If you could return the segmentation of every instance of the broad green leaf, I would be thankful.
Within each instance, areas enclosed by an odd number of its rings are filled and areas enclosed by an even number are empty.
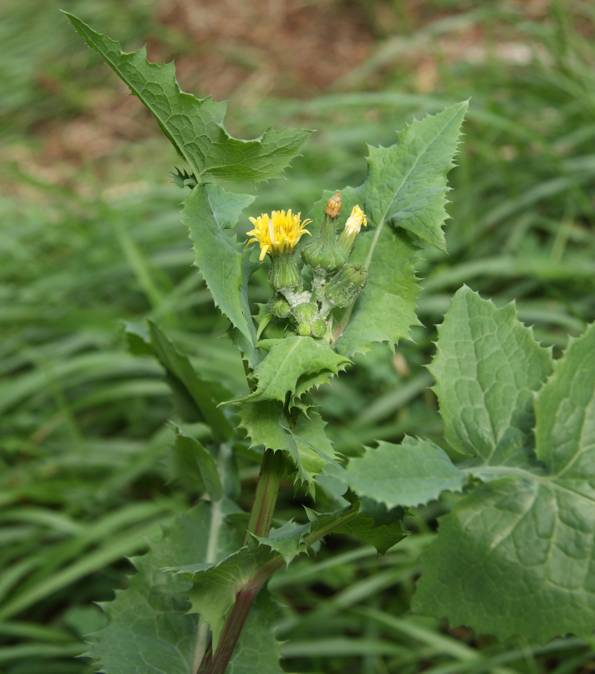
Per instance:
[[[557,364],[553,375],[539,393],[536,402],[536,454],[556,475],[556,480],[571,489],[576,489],[591,497],[595,497],[595,324],[592,324],[580,338],[571,342],[565,355]]]
[[[439,534],[422,557],[423,574],[415,595],[414,608],[419,612],[447,618],[453,626],[462,624],[504,638],[518,635],[539,642],[569,633],[589,637],[595,624],[595,472],[593,457],[595,377],[595,329],[592,325],[582,337],[571,343],[562,359],[556,363],[553,374],[537,395],[536,455],[543,463],[538,465],[529,440],[532,392],[545,382],[551,367],[548,353],[538,348],[528,331],[519,323],[510,307],[499,310],[465,290],[456,297],[440,332],[437,359],[444,367],[434,368],[442,398],[459,395],[461,419],[451,407],[448,420],[452,428],[462,429],[457,437],[464,438],[465,448],[480,459],[481,465],[466,466],[463,471],[486,481],[457,504],[452,512],[440,521]],[[486,414],[485,432],[473,434],[466,401],[481,412],[476,418],[479,425]],[[494,450],[511,427],[516,433],[514,452]],[[464,362],[492,364],[500,376],[463,368]],[[480,392],[473,398],[467,387],[487,375]]]
[[[161,540],[151,543],[149,554],[134,560],[137,572],[130,577],[127,589],[117,592],[114,600],[102,606],[109,620],[107,626],[89,637],[89,656],[97,662],[105,674],[147,674],[147,662],[151,662],[151,671],[157,674],[192,674],[197,647],[198,616],[188,614],[189,604],[186,596],[190,585],[186,580],[168,575],[162,569],[175,564],[192,563],[199,559],[213,563],[231,553],[240,544],[238,532],[222,525],[222,515],[219,509],[213,511],[204,503],[175,520],[165,531]]]
[[[322,383],[319,376],[336,374],[350,363],[349,359],[337,353],[325,342],[308,337],[292,336],[283,338],[262,340],[258,345],[269,352],[266,356],[256,367],[254,371],[257,383],[255,390],[243,400],[255,402],[267,400],[285,402],[288,394],[293,395],[298,387],[301,395],[310,387]],[[308,380],[308,387],[298,385]]]
[[[446,453],[430,441],[411,438],[406,438],[401,445],[384,442],[380,442],[377,448],[368,448],[363,456],[351,459],[346,470],[346,479],[351,489],[360,496],[370,498],[391,508],[398,506],[417,506],[438,498],[443,491],[461,491],[465,477],[463,473],[453,464]]]
[[[535,342],[531,331],[517,320],[514,306],[510,304],[498,310],[491,302],[483,300],[468,288],[464,287],[456,293],[442,325],[438,328],[439,336],[436,356],[430,368],[437,382],[435,389],[439,402],[447,440],[454,449],[466,455],[479,456],[485,462],[494,464],[527,462],[526,448],[534,421],[533,400],[535,391],[541,387],[552,368],[550,352]]]
[[[198,483],[202,485],[213,501],[217,501],[223,497],[223,490],[215,458],[201,443],[183,428],[176,427],[175,450],[182,462],[187,476],[196,479]]]
[[[364,185],[356,190],[345,190],[349,205],[363,193],[370,229],[360,232],[351,260],[369,270],[365,288],[353,306],[341,317],[336,330],[337,350],[348,355],[367,351],[374,342],[396,343],[399,339],[408,337],[412,326],[418,324],[415,307],[418,290],[414,269],[415,250],[404,234],[394,228],[402,227],[423,240],[444,249],[445,244],[442,226],[446,218],[447,173],[452,167],[467,106],[465,102],[450,107],[437,114],[413,122],[400,133],[396,144],[386,148],[370,148],[368,161],[369,175]]]
[[[446,207],[447,174],[454,164],[453,160],[460,138],[460,129],[468,107],[467,101],[449,107],[438,113],[414,121],[398,134],[397,142],[389,147],[371,147],[369,155],[369,176],[365,185],[365,196],[366,210],[375,228],[380,231],[390,219],[392,225],[407,229],[423,240],[440,248],[446,248],[442,226],[447,217]]]
[[[280,175],[298,153],[308,135],[308,131],[287,129],[269,130],[260,138],[252,140],[243,140],[231,137],[223,125],[225,106],[208,98],[200,99],[191,94],[181,91],[175,77],[175,68],[173,63],[161,65],[147,62],[146,49],[128,53],[122,52],[119,44],[107,36],[100,34],[74,15],[64,12],[74,27],[91,48],[98,52],[109,65],[154,116],[163,132],[187,163],[199,183],[217,180],[227,180],[237,182],[255,182],[269,179]]]
[[[177,349],[156,324],[149,322],[149,341],[144,341],[145,347],[150,348],[167,372],[168,381],[183,408],[192,410],[207,422],[216,438],[223,441],[232,436],[233,430],[229,422],[221,410],[217,405],[220,401],[220,397],[214,384],[203,379],[196,373],[187,356],[183,354]],[[142,336],[137,332],[133,334],[138,349]]]
[[[419,290],[414,270],[415,250],[412,245],[403,234],[395,232],[387,226],[380,226],[374,230],[361,232],[358,236],[351,258],[352,262],[368,268],[368,276],[365,287],[354,305],[352,313],[348,311],[342,321],[346,321],[346,327],[337,336],[336,348],[343,354],[353,355],[359,352],[366,352],[375,342],[386,342],[392,345],[402,338],[408,338],[412,326],[419,324],[415,311],[416,298]]]
[[[289,414],[285,412],[281,403],[269,401],[255,403],[242,403],[240,410],[241,425],[246,431],[253,445],[288,453],[297,468],[299,480],[310,483],[329,463],[335,462],[335,453],[332,445],[325,432],[325,423],[318,412],[311,410],[307,416],[298,409]]]
[[[193,244],[195,263],[206,283],[216,304],[251,345],[257,340],[247,295],[247,275],[244,270],[242,249],[233,231],[225,229],[230,213],[221,210],[219,201],[213,205],[213,197],[206,186],[198,185],[184,203],[183,222],[188,228]]]
[[[438,536],[422,556],[422,577],[417,586],[413,607],[417,612],[447,618],[452,626],[468,625],[479,633],[493,634],[502,639],[519,635],[531,641],[541,642],[570,633],[589,638],[595,624],[595,508],[594,501],[568,489],[551,476],[543,477],[527,472],[484,484],[462,500],[450,514],[440,520]]]

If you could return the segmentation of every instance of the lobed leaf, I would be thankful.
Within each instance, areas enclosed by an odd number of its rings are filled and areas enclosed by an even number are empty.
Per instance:
[[[269,179],[280,175],[298,153],[310,131],[289,129],[269,130],[261,137],[253,140],[243,140],[232,137],[223,126],[225,106],[208,98],[198,98],[191,94],[181,91],[175,77],[175,68],[173,63],[161,65],[147,62],[146,49],[128,53],[123,52],[116,41],[97,32],[73,14],[64,12],[75,29],[92,49],[98,52],[106,62],[154,116],[163,132],[187,163],[199,183],[220,180],[239,182],[255,182]]]
[[[436,380],[436,391],[445,428],[445,438],[455,450],[469,456],[479,456],[485,463],[527,463],[526,445],[530,442],[534,419],[533,397],[552,370],[551,352],[535,342],[531,331],[519,322],[513,304],[497,309],[468,288],[464,287],[456,293],[443,323],[438,329],[439,337],[436,354],[430,369]]]
[[[460,135],[460,128],[467,109],[467,101],[449,107],[437,114],[414,121],[398,134],[397,143],[387,148],[370,148],[368,161],[369,173],[366,183],[361,188],[344,190],[348,205],[358,199],[364,202],[370,229],[359,234],[352,256],[352,261],[368,270],[368,278],[365,288],[356,302],[341,318],[336,332],[337,350],[348,355],[366,351],[374,342],[387,342],[392,345],[402,338],[409,336],[410,328],[418,323],[415,306],[418,289],[414,270],[415,248],[398,227],[409,231],[423,241],[444,248],[445,244],[442,226],[446,218],[447,174],[452,167]]]
[[[105,674],[147,674],[148,668],[156,674],[195,674],[195,661],[206,644],[200,642],[199,616],[189,613],[190,604],[187,598],[190,585],[187,579],[169,574],[164,569],[175,564],[190,564],[202,559],[205,565],[215,563],[232,553],[241,543],[241,533],[224,525],[221,506],[211,508],[203,503],[175,520],[165,533],[162,539],[151,544],[149,553],[143,557],[133,560],[138,572],[130,578],[127,590],[117,591],[115,600],[103,605],[109,621],[105,628],[89,636],[89,656],[95,660]],[[278,655],[278,647],[272,633],[269,614],[258,606],[247,625],[228,670],[237,674],[247,674],[253,665],[255,638],[266,655],[267,666],[260,670],[268,674],[280,674],[282,670],[272,665],[270,660]]]
[[[461,491],[465,476],[450,460],[446,453],[429,440],[406,438],[400,445],[384,442],[378,443],[378,448],[368,448],[363,456],[351,459],[346,470],[346,479],[351,489],[360,496],[370,498],[391,508],[398,506],[417,506],[438,498],[443,491]]]
[[[298,479],[311,484],[315,476],[322,472],[329,463],[334,463],[336,458],[333,446],[325,432],[326,424],[318,412],[311,410],[307,416],[297,409],[289,415],[280,403],[272,401],[243,403],[240,408],[241,425],[246,431],[253,445],[288,453],[297,469]]]
[[[193,245],[195,264],[204,278],[215,303],[253,348],[256,341],[256,335],[247,295],[248,276],[245,272],[241,245],[237,242],[234,231],[228,231],[230,219],[239,214],[239,206],[244,202],[238,202],[235,208],[223,209],[221,205],[221,195],[213,196],[214,192],[206,186],[199,184],[185,201],[182,220],[188,228]]]
[[[572,343],[537,396],[536,448],[534,453],[529,442],[533,393],[546,380],[551,368],[549,353],[537,346],[528,331],[518,322],[511,307],[498,309],[464,289],[456,296],[439,336],[436,374],[445,424],[468,452],[480,460],[462,471],[487,481],[457,503],[452,512],[441,520],[438,536],[422,557],[423,574],[414,599],[414,610],[449,619],[452,625],[464,624],[505,639],[519,634],[531,640],[544,641],[570,632],[588,638],[595,623],[595,466],[594,457],[595,329],[592,325],[583,336]],[[522,440],[503,450],[502,440],[511,431]],[[460,416],[457,420],[454,406],[448,406],[448,396],[459,396]],[[471,418],[475,420],[482,432],[473,431]],[[477,376],[475,367],[486,365]],[[471,389],[476,377],[480,388]],[[467,362],[471,363],[471,372],[464,367]]]
[[[291,336],[283,338],[262,340],[259,345],[269,353],[256,367],[254,373],[257,383],[255,390],[243,400],[255,402],[260,401],[277,401],[284,403],[288,395],[293,395],[299,387],[300,394],[305,393],[309,388],[322,382],[321,377],[338,373],[350,363],[349,359],[337,353],[325,342],[302,336]],[[298,386],[306,381],[307,386]]]
[[[428,115],[420,120],[415,120],[399,133],[395,144],[389,147],[371,147],[368,160],[369,176],[365,185],[365,197],[366,209],[376,228],[381,230],[389,220],[394,225],[408,230],[421,239],[440,248],[446,248],[442,226],[447,217],[446,207],[447,174],[454,165],[453,159],[459,143],[461,126],[468,107],[468,101],[451,106],[434,115]]]

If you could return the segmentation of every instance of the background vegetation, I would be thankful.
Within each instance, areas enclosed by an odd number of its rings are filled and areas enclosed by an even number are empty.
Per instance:
[[[0,171],[0,373],[0,671],[9,674],[81,674],[92,671],[81,654],[81,635],[101,625],[102,615],[92,602],[107,600],[131,569],[124,557],[140,553],[162,523],[199,496],[171,459],[170,399],[155,363],[129,354],[121,334],[123,322],[154,318],[193,354],[198,368],[218,379],[241,377],[241,367],[191,260],[190,247],[177,210],[182,196],[169,175],[177,159],[139,104],[79,40],[51,0],[3,0],[0,27],[0,124],[5,162]],[[496,0],[269,1],[265,0],[64,0],[60,3],[133,48],[147,40],[152,60],[177,59],[183,88],[230,99],[230,127],[241,134],[258,134],[270,124],[307,126],[320,130],[285,181],[264,186],[257,207],[292,207],[306,212],[323,187],[333,189],[363,176],[365,143],[391,143],[395,129],[412,115],[472,97],[465,144],[454,174],[448,256],[436,252],[419,261],[425,280],[419,306],[424,325],[395,355],[382,348],[320,394],[337,448],[346,454],[375,439],[399,440],[405,433],[440,436],[441,430],[427,370],[435,331],[453,291],[464,282],[500,303],[516,298],[522,320],[534,325],[538,338],[558,349],[595,317],[595,6],[588,0]],[[594,644],[571,639],[539,647],[529,643],[501,644],[406,613],[420,552],[434,529],[438,505],[410,521],[412,535],[383,556],[337,536],[313,559],[302,559],[272,582],[285,598],[280,633],[288,672],[445,673],[585,673],[595,671]],[[249,505],[256,468],[245,463],[243,501]],[[303,503],[288,496],[280,505],[288,514]]]

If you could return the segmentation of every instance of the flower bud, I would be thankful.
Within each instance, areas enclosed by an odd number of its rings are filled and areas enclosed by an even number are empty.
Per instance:
[[[311,334],[311,328],[309,323],[299,323],[297,327],[297,332],[299,336],[310,336]]]
[[[367,272],[362,266],[347,264],[329,281],[325,288],[325,297],[328,303],[333,307],[343,308],[348,306],[358,297],[365,285],[367,277]]]
[[[320,339],[324,337],[327,331],[327,324],[322,318],[318,318],[312,321],[310,328],[311,328],[311,335],[316,338]]]
[[[339,245],[347,257],[350,253],[356,237],[361,230],[362,226],[367,227],[367,219],[366,215],[359,205],[355,205],[352,209],[351,213],[345,224],[344,229],[339,238]]]
[[[337,218],[341,211],[342,203],[341,194],[338,190],[333,196],[329,198],[325,209],[325,213],[329,218],[333,219]]]
[[[294,317],[298,324],[302,323],[306,323],[310,324],[316,317],[318,313],[318,308],[315,303],[307,302],[308,303],[303,303],[296,306],[293,311]]]
[[[271,314],[277,318],[283,319],[288,317],[291,312],[291,308],[289,304],[285,299],[281,298],[277,298],[272,302],[271,307]]]

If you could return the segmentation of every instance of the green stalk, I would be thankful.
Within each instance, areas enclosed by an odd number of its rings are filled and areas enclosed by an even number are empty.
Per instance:
[[[205,656],[201,670],[208,674],[224,674],[235,648],[256,596],[271,574],[281,566],[276,566],[270,570],[264,566],[236,595],[234,604],[225,622],[216,651],[213,655],[209,652]],[[284,471],[284,461],[282,453],[266,450],[262,460],[259,477],[245,540],[245,543],[251,533],[257,536],[266,536],[270,529],[279,491],[280,481]]]

